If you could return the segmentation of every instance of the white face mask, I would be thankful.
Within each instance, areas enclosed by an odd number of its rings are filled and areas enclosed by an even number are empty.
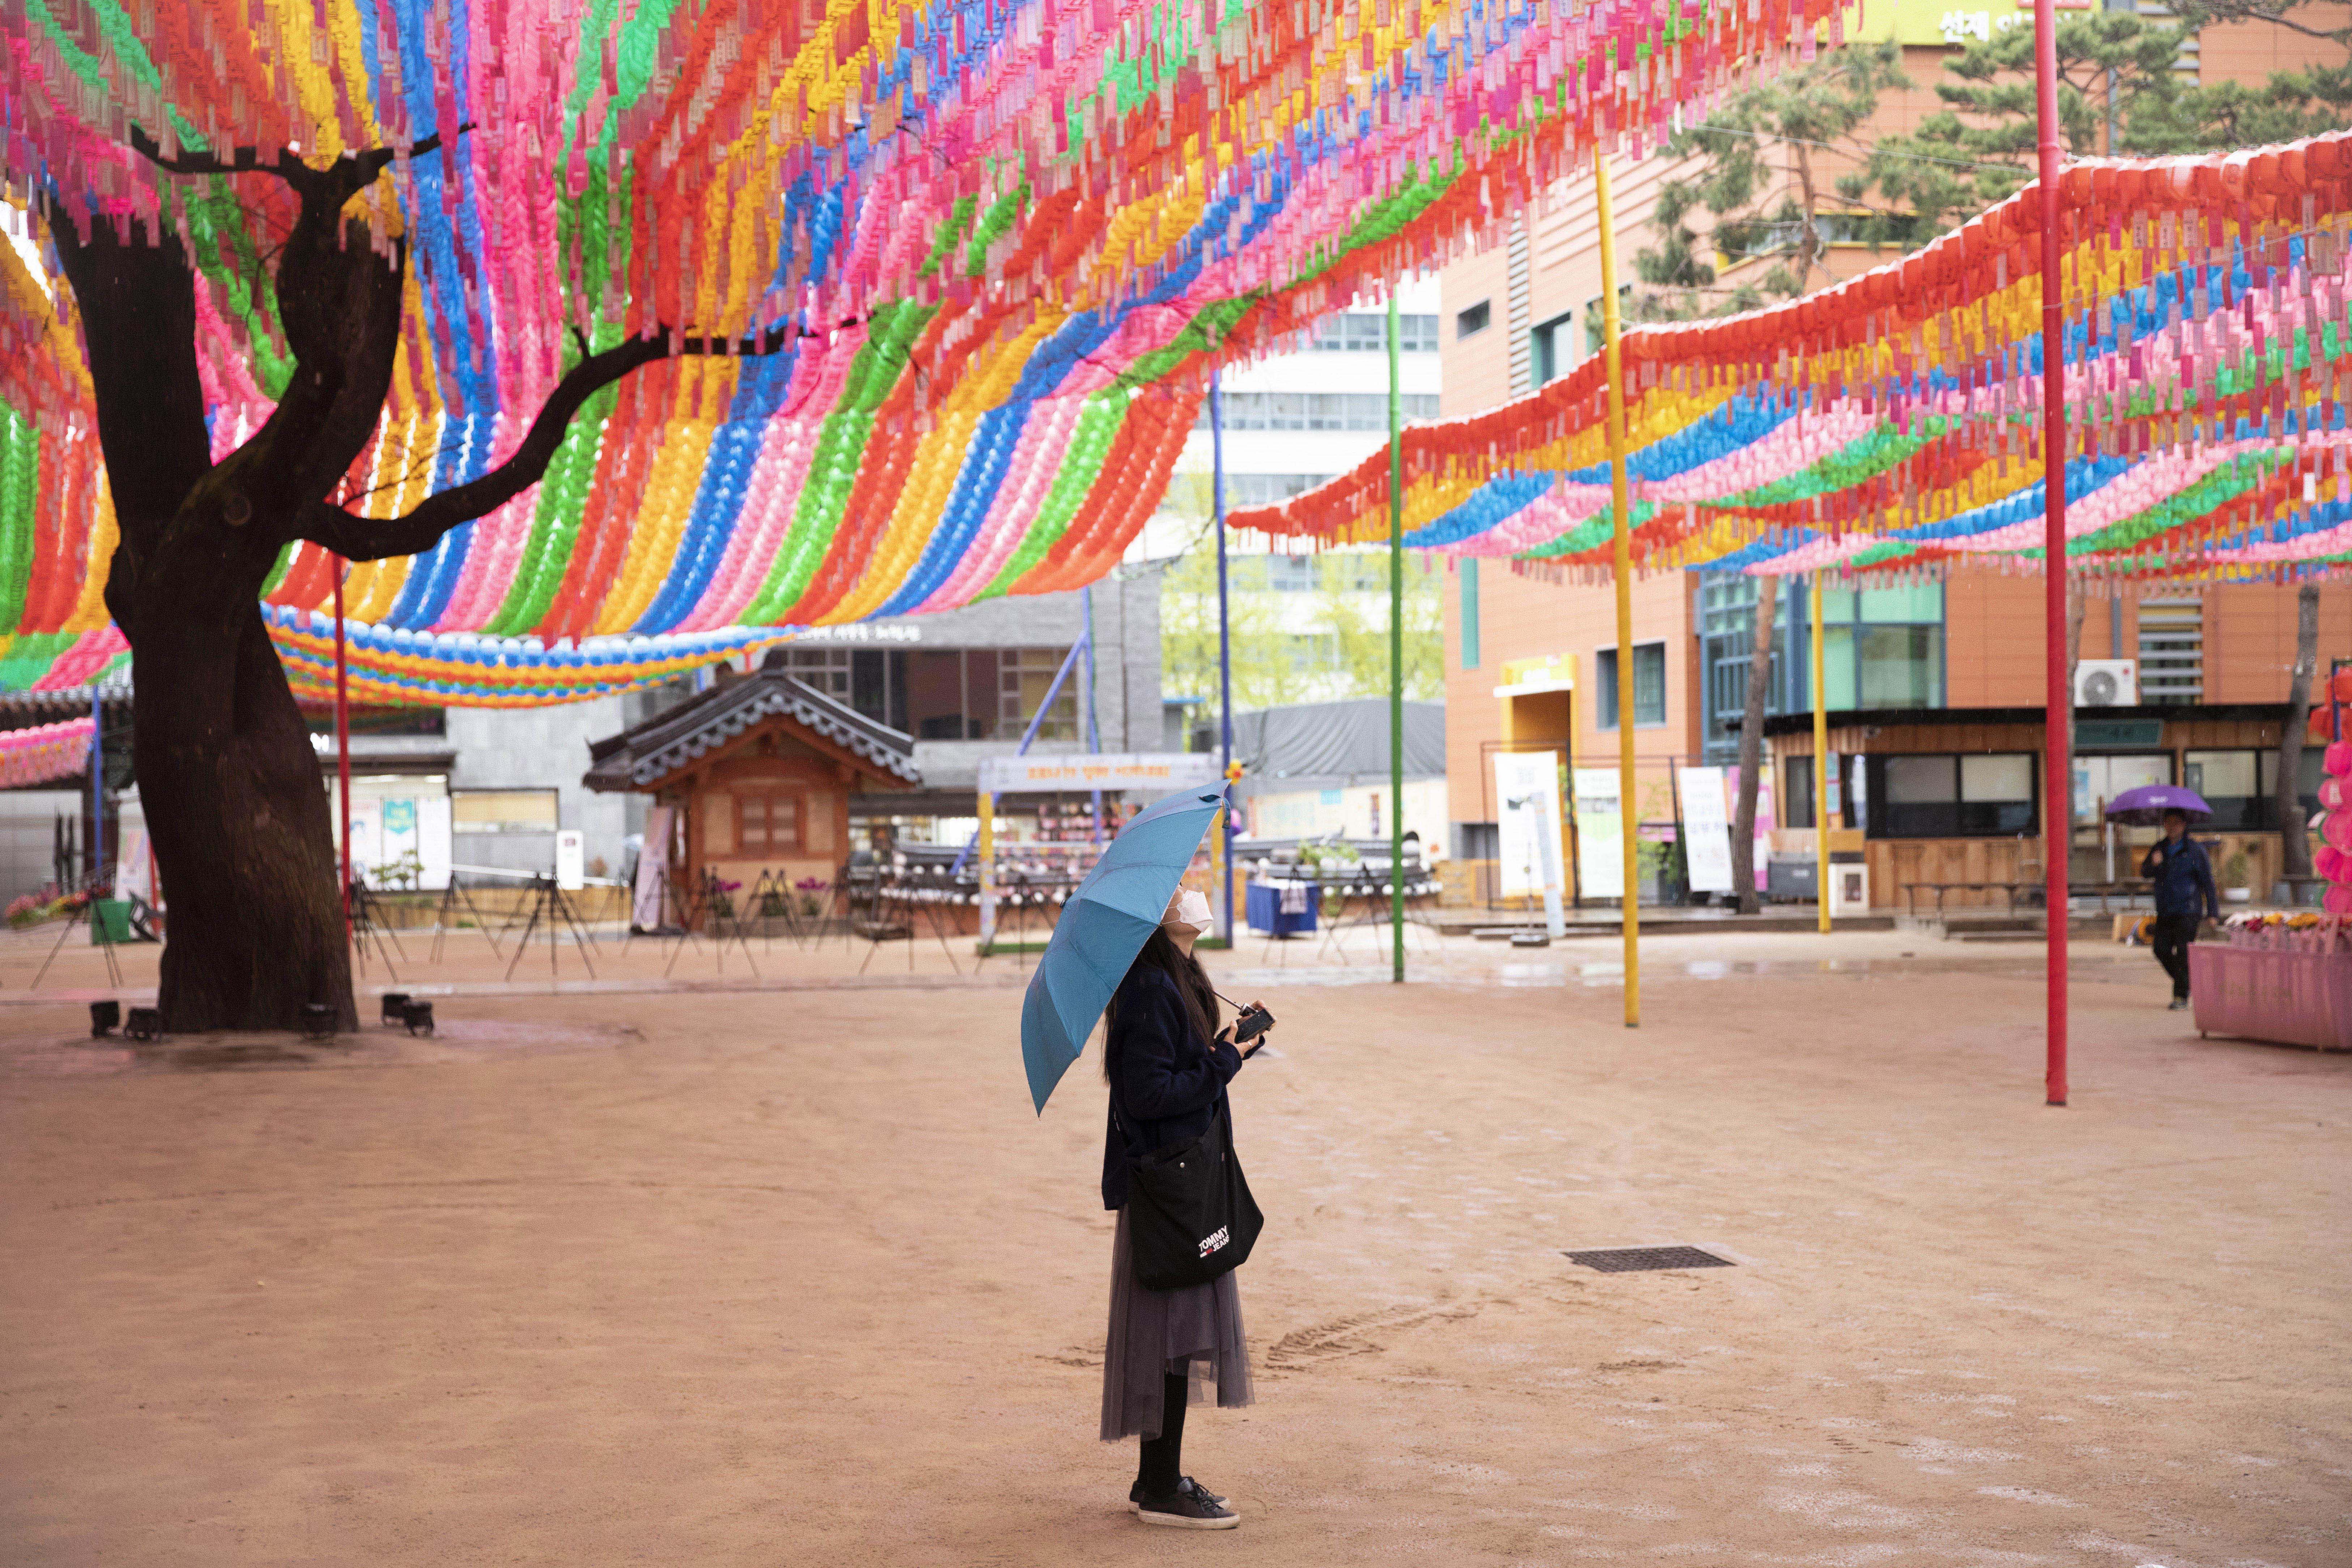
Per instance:
[[[1163,925],[1190,927],[1196,935],[1205,934],[1213,928],[1213,921],[1209,903],[1204,894],[1193,889],[1183,889],[1178,896],[1174,913],[1162,921]]]

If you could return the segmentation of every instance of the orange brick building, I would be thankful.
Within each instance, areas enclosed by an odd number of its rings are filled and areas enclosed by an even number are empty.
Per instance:
[[[1876,903],[1900,905],[1906,881],[2000,879],[2019,867],[2037,867],[2043,627],[2041,581],[1965,572],[1946,583],[1826,593],[1833,825],[1859,829]],[[2295,650],[2294,590],[2245,586],[2091,599],[2083,620],[2081,658],[2130,662],[2140,700],[2079,718],[2078,823],[2095,823],[2098,801],[2134,782],[2206,783],[2227,857],[2244,847],[2246,880],[2265,897],[2277,866],[2277,835],[2265,797]],[[1482,898],[1480,865],[1495,854],[1492,752],[1552,746],[1586,766],[1615,763],[1613,589],[1517,575],[1506,563],[1461,562],[1444,589],[1448,753],[1455,897]],[[1444,413],[1455,416],[1501,405],[1559,374],[1598,346],[1601,304],[1596,216],[1589,186],[1515,227],[1505,246],[1457,261],[1440,275]],[[1675,765],[1734,763],[1753,616],[1754,583],[1693,573],[1642,580],[1634,585],[1636,816],[1662,839],[1679,816]],[[1801,580],[1784,585],[1774,657],[1771,793],[1779,847],[1793,857],[1811,844],[1810,636]],[[2012,0],[1977,9],[1893,0],[1872,7],[1869,37],[1900,40],[1912,89],[1882,97],[1875,132],[1906,130],[1940,106],[1932,91],[1956,34],[2011,25]],[[2273,72],[2340,62],[2340,49],[2266,24],[2209,28],[2182,58],[2202,81],[2261,81]],[[1622,279],[1646,244],[1659,184],[1687,171],[1660,157],[1638,163],[1612,162]],[[1572,658],[1576,696],[1506,709],[1506,664]],[[2321,675],[2331,654],[2352,657],[2352,589],[2330,588],[2321,597]],[[2095,826],[2079,827],[2073,874],[2092,880],[2105,872],[2112,850]],[[1892,255],[1832,243],[1825,264],[1832,277],[1850,276]],[[2347,6],[2298,12],[2314,27],[2341,26]],[[1725,282],[1753,266],[1717,261]],[[2135,864],[2128,837],[2112,854]],[[1969,795],[2020,791],[2020,800]]]

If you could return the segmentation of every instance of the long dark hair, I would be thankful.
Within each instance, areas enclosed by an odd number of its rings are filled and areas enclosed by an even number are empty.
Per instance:
[[[1134,960],[1128,975],[1106,1009],[1107,1026],[1103,1070],[1107,1079],[1115,1079],[1118,1034],[1116,1026],[1120,997],[1139,971],[1156,970],[1165,973],[1174,984],[1193,1028],[1203,1046],[1213,1037],[1220,1016],[1217,999],[1198,960],[1177,947],[1164,927],[1155,927]]]

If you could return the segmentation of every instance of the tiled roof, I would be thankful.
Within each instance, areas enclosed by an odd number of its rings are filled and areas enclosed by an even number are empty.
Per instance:
[[[909,736],[869,718],[782,670],[764,668],[706,693],[615,736],[591,743],[593,764],[583,781],[592,790],[638,791],[730,742],[765,720],[781,715],[913,786],[921,783]]]

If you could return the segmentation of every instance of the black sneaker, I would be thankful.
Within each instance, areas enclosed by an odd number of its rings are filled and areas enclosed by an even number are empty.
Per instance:
[[[2176,1011],[2188,1009],[2190,1005],[2189,998],[2175,996],[2168,1005],[2168,1010]]]
[[[1222,1496],[1209,1492],[1189,1475],[1180,1479],[1177,1490],[1181,1494],[1195,1495],[1219,1508],[1226,1507],[1228,1500]],[[1139,1510],[1143,1497],[1142,1484],[1139,1479],[1130,1489],[1129,1502],[1130,1511]]]
[[[1219,1530],[1237,1528],[1240,1521],[1239,1515],[1222,1506],[1222,1502],[1186,1478],[1175,1491],[1163,1498],[1143,1498],[1137,1502],[1138,1516],[1144,1523],[1179,1528]]]

